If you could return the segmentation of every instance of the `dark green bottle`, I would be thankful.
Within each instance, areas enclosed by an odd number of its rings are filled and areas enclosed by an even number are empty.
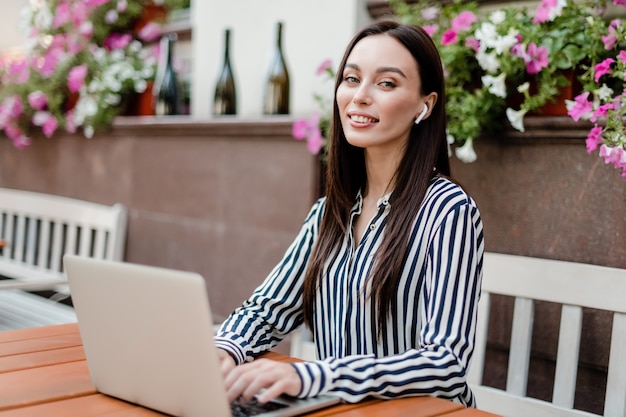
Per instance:
[[[283,26],[282,22],[278,22],[276,26],[276,43],[274,53],[266,80],[264,102],[264,114],[268,115],[281,114],[289,114],[290,110],[290,87],[289,74],[284,55],[282,44]]]
[[[227,28],[224,32],[224,60],[222,69],[215,88],[213,110],[213,115],[235,115],[237,111],[236,85],[232,66],[230,58],[230,40],[231,30]]]

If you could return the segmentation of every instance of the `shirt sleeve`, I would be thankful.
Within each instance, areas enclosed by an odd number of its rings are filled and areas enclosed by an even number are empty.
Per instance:
[[[325,199],[321,198],[314,204],[295,239],[285,253],[282,259],[270,273],[263,282],[244,303],[231,314],[220,327],[215,338],[216,345],[225,350],[234,358],[237,364],[252,360],[261,353],[269,350],[276,345],[290,332],[303,323],[302,306],[302,284],[311,252],[317,236]]]
[[[423,324],[414,348],[398,354],[378,358],[373,355],[353,355],[342,358],[328,358],[324,360],[293,364],[303,382],[303,388],[298,396],[303,398],[331,392],[348,402],[357,402],[368,397],[391,399],[405,396],[430,395],[452,399],[468,406],[474,406],[473,396],[466,383],[466,373],[474,346],[477,306],[482,275],[483,240],[482,223],[476,206],[465,204],[456,207],[445,216],[430,242],[423,289],[424,306],[422,319]]]

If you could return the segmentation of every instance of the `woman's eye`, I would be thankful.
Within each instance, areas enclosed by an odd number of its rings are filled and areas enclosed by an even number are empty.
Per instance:
[[[349,75],[344,77],[344,81],[348,83],[358,83],[358,79],[354,76]]]
[[[397,85],[394,82],[390,81],[381,81],[380,84],[382,87],[387,88],[393,88]]]

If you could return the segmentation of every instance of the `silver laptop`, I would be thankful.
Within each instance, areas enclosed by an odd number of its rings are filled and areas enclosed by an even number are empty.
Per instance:
[[[205,281],[199,274],[127,263],[98,260],[66,254],[64,264],[92,382],[99,392],[175,416],[196,417],[229,417],[240,412],[227,403],[213,337],[213,325]],[[321,396],[316,398],[301,400],[282,397],[269,407],[275,410],[254,415],[265,417],[296,416],[338,403],[340,399],[333,396]]]

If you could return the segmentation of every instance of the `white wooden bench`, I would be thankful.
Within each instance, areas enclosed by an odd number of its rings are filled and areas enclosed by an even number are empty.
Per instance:
[[[59,196],[20,190],[0,188],[0,239],[5,242],[5,247],[0,250],[0,275],[11,279],[0,280],[0,289],[17,289],[31,290],[54,289],[67,282],[63,271],[62,256],[68,253],[104,259],[122,260],[125,245],[127,222],[127,210],[122,204],[110,206]]]
[[[626,417],[626,269],[611,268],[586,264],[493,253],[487,252],[484,258],[484,272],[478,316],[476,346],[468,374],[468,381],[477,398],[478,408],[507,417],[597,417],[597,415],[573,409],[579,358],[582,322],[582,307],[613,312],[613,324],[604,411],[604,417]],[[532,398],[526,395],[530,359],[535,300],[557,303],[562,305],[560,328],[552,403]],[[484,368],[491,365],[485,362],[491,295],[498,294],[514,297],[514,308],[507,376],[506,391],[482,385]],[[290,355],[307,360],[315,359],[315,347],[309,331],[302,327],[295,332],[291,339]]]
[[[583,307],[613,312],[613,323],[604,410],[604,417],[626,417],[626,269],[611,268],[586,264],[491,253],[485,253],[482,295],[479,305],[476,347],[468,375],[468,380],[477,398],[478,408],[508,417],[581,416],[596,416],[573,408],[578,366],[582,324],[582,311]],[[533,324],[534,304],[535,300],[557,303],[562,305],[552,403],[526,397]],[[482,385],[484,367],[489,365],[485,360],[491,294],[498,294],[514,297],[514,307],[507,376],[506,391]]]

